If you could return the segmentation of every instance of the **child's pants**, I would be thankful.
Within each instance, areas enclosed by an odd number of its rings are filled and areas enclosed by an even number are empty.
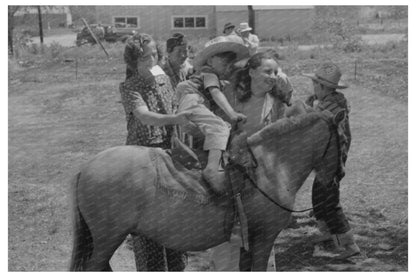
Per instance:
[[[177,112],[190,111],[193,113],[189,118],[192,122],[196,124],[205,137],[203,149],[206,150],[216,149],[221,150],[226,150],[227,143],[229,138],[230,128],[228,124],[223,120],[207,108],[204,104],[204,98],[200,95],[196,93],[191,93],[183,96],[180,102]],[[184,131],[187,132],[187,126],[183,126]]]

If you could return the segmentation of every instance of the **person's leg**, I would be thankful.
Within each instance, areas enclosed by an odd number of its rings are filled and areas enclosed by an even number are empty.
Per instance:
[[[225,188],[223,184],[225,179],[225,173],[219,170],[220,162],[222,155],[222,153],[226,148],[228,141],[230,129],[226,122],[212,112],[204,105],[198,102],[201,100],[199,95],[194,94],[190,95],[186,95],[182,101],[183,101],[180,106],[180,111],[186,110],[193,112],[189,117],[190,121],[196,125],[205,137],[203,149],[209,152],[207,165],[203,172],[203,176],[211,186],[216,194],[222,194],[225,192]],[[183,130],[187,131],[187,126],[184,126]]]
[[[344,249],[345,251],[341,252],[339,256],[341,258],[345,258],[360,253],[360,249],[355,242],[351,228],[340,204],[340,199],[339,182],[335,181],[328,185],[324,185],[315,179],[313,186],[312,199],[314,210],[314,214],[318,222],[318,227],[323,234],[322,240],[327,240],[329,233],[337,249],[341,250]]]
[[[229,241],[214,247],[212,253],[211,257],[211,261],[213,266],[213,271],[239,271],[240,251],[241,244],[242,244],[240,231],[241,233],[240,225],[237,223],[235,223]]]
[[[332,235],[333,241],[337,248],[345,249],[340,253],[339,258],[346,258],[360,253],[360,249],[356,243],[354,237],[352,230],[340,204],[340,200],[339,181],[334,181],[328,190],[329,193],[327,201],[327,218],[326,223]]]
[[[327,214],[326,216],[326,210],[327,190],[325,185],[324,185],[315,178],[313,183],[312,192],[313,215],[314,215],[317,221],[318,229],[323,236],[318,239],[314,242],[321,242],[325,241],[332,240],[331,234],[326,223]]]
[[[209,152],[207,165],[203,171],[203,177],[204,177],[206,181],[208,181],[215,193],[220,194],[224,194],[226,190],[226,189],[223,184],[225,180],[225,173],[219,171],[220,161],[222,154],[223,151],[218,149],[211,149]]]
[[[136,266],[136,271],[167,271],[167,265],[166,265],[164,249],[161,245],[149,239],[144,236],[137,235],[132,236],[133,240],[133,249],[135,258]]]
[[[166,256],[168,271],[184,271],[187,264],[187,256],[186,252],[178,251],[172,249],[166,248],[165,247]]]
[[[339,183],[334,181],[327,187],[326,208],[326,223],[332,235],[333,234],[340,234],[348,232],[351,228],[347,219],[340,204],[340,198]]]

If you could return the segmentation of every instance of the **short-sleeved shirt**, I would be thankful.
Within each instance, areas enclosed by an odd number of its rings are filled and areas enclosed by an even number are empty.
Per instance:
[[[153,126],[142,124],[139,118],[136,117],[133,112],[139,107],[143,106],[147,106],[150,111],[162,114],[174,114],[177,105],[174,96],[174,92],[169,77],[159,68],[155,77],[151,72],[139,72],[120,85],[120,90],[122,102],[125,110],[128,131],[126,145],[138,145],[154,147],[170,148],[170,142],[173,126]]]
[[[259,40],[257,36],[257,35],[250,33],[249,34],[247,38],[247,39],[250,43],[244,40],[244,43],[246,47],[248,47],[250,55],[250,56],[255,54],[256,53],[259,46]]]
[[[197,93],[201,95],[205,100],[205,105],[211,110],[216,109],[217,105],[213,99],[209,91],[210,88],[217,88],[222,90],[222,84],[219,79],[217,75],[208,67],[203,67],[199,72],[191,76],[190,75],[190,79],[180,83],[176,89],[177,98],[179,101],[186,94],[193,93]]]

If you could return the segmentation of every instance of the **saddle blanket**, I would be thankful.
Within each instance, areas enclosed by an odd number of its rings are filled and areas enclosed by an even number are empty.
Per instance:
[[[157,189],[161,190],[173,197],[184,199],[188,199],[203,205],[209,203],[212,199],[213,196],[209,193],[205,180],[203,179],[201,170],[189,170],[183,166],[180,162],[175,162],[168,153],[160,148],[149,148],[149,156],[156,170],[157,177],[156,184]]]

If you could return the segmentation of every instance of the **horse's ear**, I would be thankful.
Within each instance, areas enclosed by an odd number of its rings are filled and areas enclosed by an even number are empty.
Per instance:
[[[345,111],[344,109],[340,111],[334,115],[332,119],[334,124],[334,125],[338,126],[339,123],[343,121],[346,117],[346,109]]]

